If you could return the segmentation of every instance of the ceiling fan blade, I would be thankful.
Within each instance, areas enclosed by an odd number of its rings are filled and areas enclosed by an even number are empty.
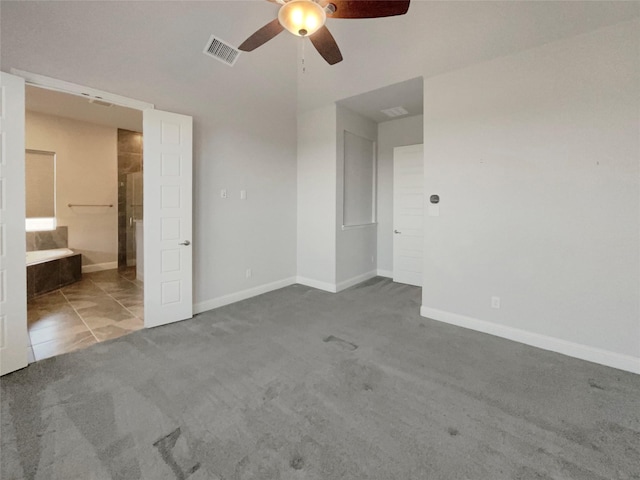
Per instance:
[[[410,0],[328,0],[325,4],[332,4],[336,7],[335,12],[326,14],[331,18],[375,18],[402,15],[408,12]]]
[[[272,21],[261,28],[248,38],[239,46],[239,50],[248,52],[257,48],[273,38],[283,31],[284,29],[277,18]]]
[[[322,26],[319,30],[309,37],[311,42],[323,58],[331,65],[338,63],[343,60],[343,58],[339,48],[334,38],[326,26]]]

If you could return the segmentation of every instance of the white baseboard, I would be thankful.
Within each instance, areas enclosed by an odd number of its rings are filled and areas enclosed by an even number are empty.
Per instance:
[[[376,272],[378,277],[379,276],[389,278],[393,278],[393,272],[388,270],[384,270],[378,269]]]
[[[420,310],[421,316],[446,323],[497,336],[535,347],[630,372],[640,374],[640,358],[613,352],[552,337],[477,319],[453,313],[427,307],[423,305]]]
[[[336,285],[336,292],[339,292],[345,289],[358,284],[365,281],[377,276],[377,272],[375,270],[351,278],[347,280],[340,282]]]
[[[193,305],[193,313],[195,314],[224,306],[259,295],[295,284],[297,279],[294,277],[284,279],[261,285],[237,292],[201,302],[197,303]]]
[[[303,277],[298,276],[296,279],[296,283],[314,288],[332,293],[336,293],[337,292],[335,283],[333,284]]]
[[[113,261],[115,262],[110,262],[98,264],[91,264],[82,266],[82,273],[88,273],[106,270],[117,269],[118,267],[118,261]]]

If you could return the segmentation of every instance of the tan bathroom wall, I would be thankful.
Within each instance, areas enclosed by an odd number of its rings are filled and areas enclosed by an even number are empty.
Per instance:
[[[83,254],[83,270],[88,271],[117,267],[118,232],[117,145],[117,129],[35,112],[26,111],[26,149],[50,151],[56,153],[56,215],[58,226],[68,226],[68,239],[69,247]],[[68,204],[83,204],[96,206],[79,206],[69,207]],[[96,205],[113,205],[111,207]]]

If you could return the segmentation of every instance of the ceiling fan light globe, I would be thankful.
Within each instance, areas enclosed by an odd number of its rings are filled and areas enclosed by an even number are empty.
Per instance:
[[[325,24],[326,20],[326,14],[323,8],[313,0],[292,0],[283,5],[280,9],[278,15],[278,20],[283,27],[296,36],[310,36]]]

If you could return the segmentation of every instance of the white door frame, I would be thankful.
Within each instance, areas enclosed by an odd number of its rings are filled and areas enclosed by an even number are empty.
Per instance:
[[[138,110],[142,112],[147,109],[155,109],[154,104],[148,103],[111,93],[41,75],[12,68],[9,72],[16,76],[21,77],[25,80],[25,84],[69,94],[86,98],[92,98],[108,102],[120,106]],[[24,237],[24,229],[5,233],[9,239],[21,234]],[[25,187],[23,185],[13,191],[13,195],[17,196],[21,194],[24,200],[25,194]],[[147,253],[145,252],[143,261],[147,259]],[[143,224],[143,232],[147,226]],[[27,321],[25,313],[25,322]]]
[[[24,367],[28,365],[28,339],[27,334],[25,240],[24,232],[25,220],[25,147],[24,127],[25,121],[24,98],[25,90],[23,78],[2,72],[0,94],[2,98],[0,116],[0,129],[2,133],[0,159],[0,375],[6,374]]]
[[[60,80],[45,76],[12,68],[9,73],[25,79],[25,84],[82,97],[105,101],[120,106],[142,111],[146,109],[151,109],[155,108],[153,104],[106,92],[65,81]]]

